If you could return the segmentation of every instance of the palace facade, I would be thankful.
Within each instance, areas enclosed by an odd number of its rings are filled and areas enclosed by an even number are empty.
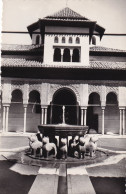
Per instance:
[[[2,124],[2,132],[37,132],[39,124],[55,124],[62,123],[62,107],[65,106],[65,123],[73,125],[82,125],[89,126],[89,132],[104,134],[117,134],[122,135],[126,134],[126,119],[125,115],[126,103],[126,51],[98,46],[104,35],[105,29],[99,25],[96,22],[84,17],[67,7],[66,8],[54,14],[38,20],[38,21],[28,26],[28,31],[32,41],[32,45],[2,45],[2,64],[1,68],[2,72],[2,91],[1,100],[2,104],[1,108]]]

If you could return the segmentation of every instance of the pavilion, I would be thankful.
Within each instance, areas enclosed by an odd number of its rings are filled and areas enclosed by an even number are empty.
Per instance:
[[[113,49],[99,46],[105,31],[106,30],[94,21],[87,18],[66,7],[58,12],[41,19],[27,27],[32,43],[31,45],[2,45],[2,63],[1,67],[2,75],[2,91],[1,100],[2,104],[1,108],[2,114],[2,128],[3,132],[37,132],[39,124],[57,124],[62,122],[62,106],[65,106],[65,123],[72,125],[80,125],[89,126],[89,132],[92,132],[100,134],[113,134],[126,135],[126,119],[125,115],[126,103],[126,50]]]

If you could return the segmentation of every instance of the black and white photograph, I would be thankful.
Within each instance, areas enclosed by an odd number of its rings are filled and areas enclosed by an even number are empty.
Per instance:
[[[0,0],[0,48],[1,52],[0,63],[0,170],[0,194],[126,194],[126,0],[14,0]]]

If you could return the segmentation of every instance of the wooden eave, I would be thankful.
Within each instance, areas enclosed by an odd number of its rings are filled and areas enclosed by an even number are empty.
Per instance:
[[[3,67],[1,68],[2,72],[2,77],[24,78],[43,79],[48,79],[71,80],[119,80],[123,81],[126,80],[126,69],[121,70],[117,69],[95,69],[85,68],[87,69],[81,68],[70,68],[72,69],[67,68],[63,68],[41,67],[18,67]]]

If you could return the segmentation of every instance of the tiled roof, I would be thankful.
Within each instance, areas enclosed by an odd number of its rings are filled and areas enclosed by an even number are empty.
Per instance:
[[[82,20],[82,17],[85,21],[86,20],[88,19],[84,17],[74,11],[67,7],[57,12],[52,15],[47,16],[46,18],[77,18],[75,19],[79,18],[77,19],[81,18]]]
[[[39,48],[43,45],[24,45],[10,44],[2,44],[2,46],[1,50],[6,51],[28,51],[38,48]]]
[[[99,46],[92,46],[94,47],[90,47],[90,51],[94,51],[98,52],[96,51],[100,52],[98,51],[103,52],[126,52],[126,50],[122,50],[118,49],[110,48]]]
[[[111,69],[126,70],[126,62],[115,62],[99,61],[91,61],[89,62],[90,66],[89,65],[85,66],[78,66],[80,65],[76,63],[75,66],[73,63],[69,63],[71,64],[69,65],[65,63],[57,63],[50,65],[35,61],[32,61],[24,59],[7,58],[4,58],[1,60],[2,64],[1,62],[2,67],[45,67],[50,68],[48,67],[53,68],[53,67],[60,68],[75,68],[92,69]]]

